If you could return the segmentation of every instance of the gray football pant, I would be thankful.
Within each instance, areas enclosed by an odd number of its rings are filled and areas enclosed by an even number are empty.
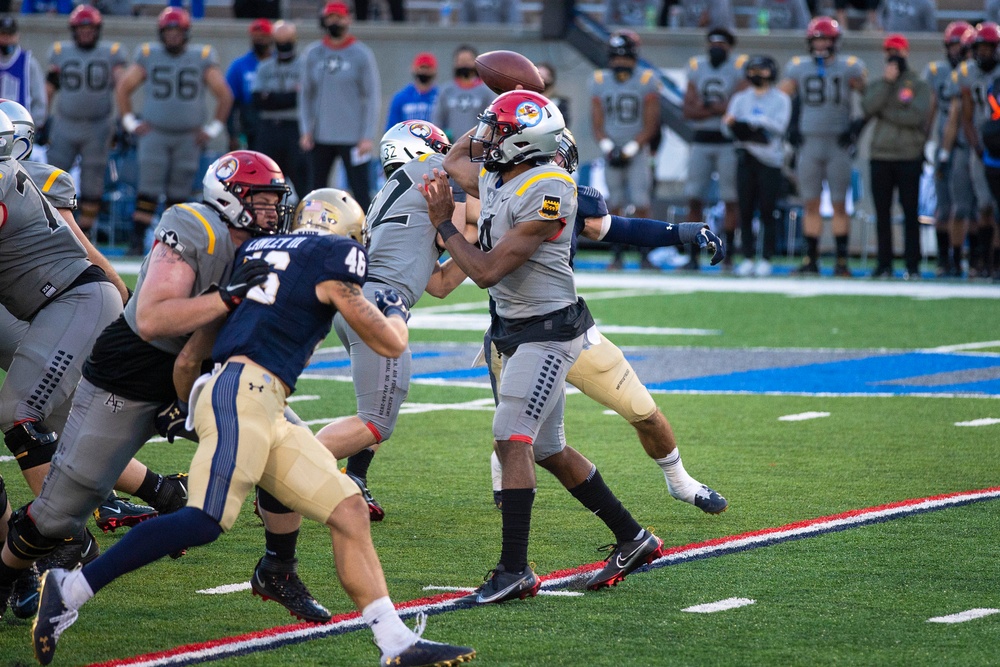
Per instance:
[[[199,166],[202,149],[196,143],[198,128],[185,132],[169,132],[153,129],[145,136],[139,137],[137,154],[139,166],[139,180],[137,192],[154,198],[165,192],[168,201],[185,201],[191,197],[195,175]]]
[[[80,188],[82,199],[100,200],[104,192],[104,180],[107,164],[112,126],[110,118],[93,121],[83,121],[60,117],[54,118],[47,153],[47,159],[51,165],[68,172],[71,168],[77,156],[81,157]]]
[[[8,321],[4,330],[5,338],[13,337],[20,331],[21,338],[7,368],[8,373],[0,390],[0,430],[7,431],[18,422],[29,420],[44,422],[49,428],[58,432],[69,409],[69,402],[81,377],[83,364],[99,334],[122,313],[121,295],[110,282],[91,282],[68,290],[41,309],[25,329]],[[53,413],[57,415],[56,424],[48,421]],[[6,340],[2,346],[9,348],[12,341]]]
[[[126,466],[148,439],[156,434],[154,419],[162,403],[131,400],[98,388],[84,378],[80,380],[73,402],[73,407],[39,496],[31,505],[31,515],[42,534],[53,539],[70,537],[80,532],[91,514],[110,493]]]

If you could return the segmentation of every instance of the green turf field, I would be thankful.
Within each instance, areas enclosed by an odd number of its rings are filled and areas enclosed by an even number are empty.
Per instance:
[[[614,589],[574,596],[549,596],[431,616],[425,633],[429,639],[475,646],[479,665],[1000,665],[1000,613],[953,625],[927,620],[977,608],[1000,609],[1000,571],[995,564],[1000,535],[1000,501],[992,500],[634,574]],[[1000,424],[959,428],[956,423],[1000,417],[999,392],[977,398],[898,396],[788,396],[672,393],[653,395],[674,427],[687,471],[729,498],[730,510],[716,518],[669,497],[661,471],[644,455],[629,426],[581,394],[567,397],[567,440],[598,465],[605,479],[643,526],[651,526],[669,546],[679,546],[899,501],[1000,486]],[[844,349],[922,350],[997,340],[1000,300],[850,295],[799,296],[746,293],[735,283],[732,291],[623,290],[621,298],[607,298],[616,288],[583,288],[601,325],[709,329],[714,335],[607,334],[622,346],[684,346],[692,356],[707,348]],[[500,546],[500,514],[492,504],[489,469],[491,411],[438,410],[401,416],[395,433],[373,462],[368,481],[388,516],[371,529],[395,602],[433,595],[424,587],[475,587],[496,563]],[[263,532],[248,503],[232,533],[175,561],[161,561],[112,584],[81,610],[79,621],[61,638],[55,665],[77,665],[114,660],[289,624],[294,620],[280,607],[242,592],[225,595],[198,595],[199,590],[246,581],[262,551]],[[612,536],[604,526],[540,469],[529,553],[539,575],[594,562]],[[226,665],[375,665],[379,655],[365,630],[217,662]],[[352,610],[337,583],[325,529],[307,524],[300,539],[300,572],[314,594],[335,614]],[[293,405],[305,420],[323,420],[354,412],[350,384],[326,379],[302,380],[296,393],[321,397]],[[33,665],[28,624],[8,615],[0,623],[0,665]],[[450,404],[490,398],[485,388],[414,383],[411,403]],[[150,442],[139,457],[157,471],[185,470],[195,444]],[[442,307],[482,315],[482,292],[465,285],[444,304],[426,297],[415,314],[442,312]],[[418,329],[411,332],[414,343],[482,340],[475,330]],[[751,598],[755,604],[709,614],[683,612],[684,608],[730,598]],[[0,463],[15,505],[27,501],[26,489],[13,462]],[[826,418],[788,422],[778,417],[814,411],[829,412]],[[980,361],[997,357],[998,343],[968,353]],[[97,535],[103,549],[115,544],[115,534]]]

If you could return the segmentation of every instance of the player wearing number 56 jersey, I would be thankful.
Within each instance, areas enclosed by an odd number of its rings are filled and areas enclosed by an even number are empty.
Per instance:
[[[70,15],[69,24],[72,40],[54,42],[50,51],[46,87],[50,98],[51,112],[47,160],[54,166],[68,172],[79,155],[81,159],[80,187],[81,191],[79,225],[85,232],[91,229],[98,214],[104,189],[104,180],[114,115],[113,89],[128,63],[127,50],[119,43],[100,40],[102,16],[95,7],[79,4]]]
[[[818,274],[818,244],[822,229],[822,219],[819,211],[823,182],[827,181],[833,206],[833,232],[836,243],[836,257],[835,276],[850,276],[847,264],[849,221],[845,206],[846,193],[851,179],[853,151],[859,129],[852,121],[852,92],[863,92],[867,75],[864,64],[857,57],[837,55],[837,50],[841,29],[836,20],[821,16],[811,20],[806,32],[810,55],[793,57],[784,70],[785,77],[778,87],[793,99],[798,98],[799,110],[798,125],[789,131],[795,139],[792,144],[800,144],[797,165],[798,190],[805,204],[804,233],[807,244],[807,257],[798,271],[804,274]]]
[[[146,43],[140,46],[134,62],[125,72],[115,94],[124,130],[138,136],[139,179],[129,254],[144,255],[143,239],[157,207],[159,195],[165,192],[168,206],[185,201],[190,195],[203,147],[222,131],[233,101],[232,94],[219,67],[217,55],[210,45],[188,44],[191,19],[186,11],[178,7],[166,7],[157,18],[161,43]],[[131,95],[143,84],[145,88],[140,120],[133,111]],[[216,98],[214,117],[206,123],[206,89]]]

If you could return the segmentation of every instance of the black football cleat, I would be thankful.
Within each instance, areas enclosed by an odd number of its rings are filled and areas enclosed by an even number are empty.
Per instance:
[[[728,509],[728,501],[720,494],[714,490],[702,484],[699,490],[695,492],[694,501],[694,505],[706,513],[716,515],[720,514]]]
[[[536,596],[541,586],[541,580],[529,565],[519,573],[507,572],[502,564],[498,564],[496,568],[489,573],[484,582],[475,592],[475,602],[479,604],[498,603],[515,599],[523,599]]]
[[[85,565],[96,559],[100,554],[100,548],[94,537],[88,529],[84,529],[83,533],[77,537],[66,539],[62,544],[47,555],[39,559],[36,563],[39,573],[44,573],[47,569],[59,568],[72,571],[77,565]]]
[[[644,531],[645,535],[637,539],[616,545],[608,545],[613,547],[612,552],[606,560],[604,568],[588,580],[586,587],[591,590],[599,590],[600,588],[614,586],[623,580],[625,576],[643,565],[650,563],[662,554],[663,543],[660,539],[648,531]]]
[[[380,504],[374,499],[372,494],[368,488],[365,480],[351,473],[344,470],[345,474],[358,486],[367,505],[369,510],[369,517],[371,522],[379,522],[384,519],[385,513]]]
[[[37,613],[39,596],[38,591],[40,585],[38,569],[35,564],[24,570],[12,585],[8,603],[15,617],[22,619],[29,619]]]
[[[44,666],[52,662],[58,640],[64,631],[74,623],[78,616],[78,611],[68,609],[64,602],[61,585],[68,572],[59,568],[53,568],[42,574],[38,613],[32,626],[32,640],[35,658]]]
[[[325,623],[331,620],[332,614],[314,598],[297,574],[297,559],[282,561],[265,556],[256,565],[251,581],[252,592],[264,600],[272,600],[282,605],[296,618],[313,623]]]
[[[452,667],[472,660],[476,655],[475,649],[468,647],[445,644],[422,639],[421,636],[426,626],[426,615],[420,611],[417,616],[417,624],[414,631],[418,639],[401,653],[394,656],[387,656],[383,654],[380,659],[380,666],[389,667]]]
[[[103,532],[115,531],[119,528],[135,526],[143,521],[156,517],[159,513],[151,507],[144,505],[140,505],[118,497],[113,490],[111,494],[94,512],[94,518],[97,525]]]

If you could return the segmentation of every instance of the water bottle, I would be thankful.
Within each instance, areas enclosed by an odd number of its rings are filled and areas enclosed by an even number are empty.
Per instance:
[[[657,21],[657,8],[652,3],[646,7],[645,12],[645,24],[647,28],[652,28],[656,27]]]
[[[676,28],[681,26],[683,9],[680,5],[674,5],[669,8],[669,26],[672,28]]]
[[[451,24],[452,8],[452,3],[448,0],[443,0],[440,7],[439,25],[443,26],[447,26]]]
[[[757,31],[761,34],[769,34],[769,13],[767,9],[763,8],[757,12]]]

